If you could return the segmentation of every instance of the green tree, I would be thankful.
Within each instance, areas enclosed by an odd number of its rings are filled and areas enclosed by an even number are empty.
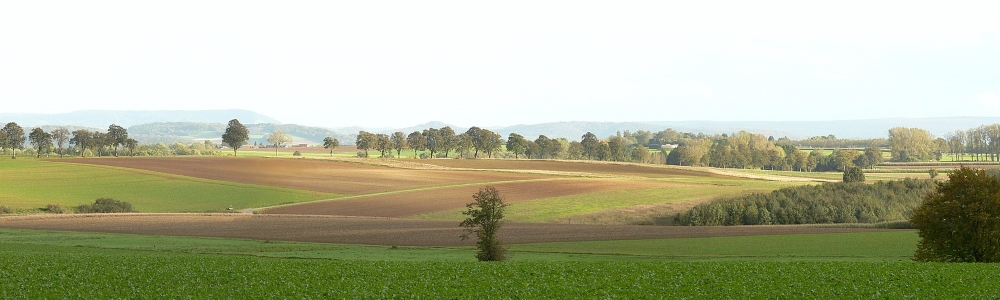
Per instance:
[[[863,171],[860,167],[852,166],[846,168],[843,173],[843,181],[848,183],[853,182],[865,182],[865,176]]]
[[[632,150],[631,155],[631,161],[637,163],[647,163],[650,158],[650,154],[648,149],[641,144],[637,144]]]
[[[11,155],[12,159],[16,159],[16,149],[23,149],[24,143],[26,138],[24,133],[23,128],[14,122],[8,122],[0,131],[2,131],[6,137],[5,142],[5,148],[11,149]]]
[[[124,144],[128,139],[128,134],[126,129],[120,126],[113,124],[111,124],[108,129],[107,133],[107,137],[111,145],[114,149],[114,156],[117,157],[118,153],[117,151],[119,146]]]
[[[430,157],[433,158],[435,153],[440,147],[442,137],[439,130],[435,128],[430,128],[423,130],[422,135],[427,143],[425,147],[430,153]]]
[[[501,228],[505,210],[509,205],[504,203],[504,200],[497,189],[491,186],[488,186],[480,189],[477,193],[473,195],[474,202],[466,204],[466,210],[463,214],[469,216],[459,224],[466,229],[465,233],[461,235],[462,240],[468,239],[470,235],[475,234],[477,240],[476,242],[478,251],[476,256],[479,261],[502,261],[506,259],[506,249],[502,246],[498,236],[499,231]]]
[[[583,148],[583,153],[587,156],[588,160],[592,160],[596,153],[597,153],[598,143],[599,142],[596,135],[591,132],[586,132],[581,138],[581,144]]]
[[[135,155],[135,151],[138,146],[138,141],[134,139],[130,138],[127,138],[124,144],[125,148],[129,150],[129,154],[130,156],[134,156]]]
[[[39,158],[43,151],[48,152],[48,149],[52,147],[51,135],[40,128],[36,127],[29,134],[28,138],[30,143],[36,150],[36,158]]]
[[[247,143],[249,139],[249,130],[236,119],[233,119],[228,122],[227,128],[222,136],[222,142],[232,148],[234,152],[234,156],[237,156],[237,150]]]
[[[393,134],[390,138],[392,147],[397,153],[397,157],[401,157],[400,156],[401,151],[407,147],[407,143],[406,136],[401,132],[398,131],[393,133]]]
[[[332,158],[332,154],[334,150],[334,149],[340,146],[340,141],[335,138],[333,138],[329,136],[327,136],[326,138],[325,136],[324,140],[323,147],[330,150],[330,155]]]
[[[418,131],[413,131],[407,136],[406,140],[408,147],[414,151],[414,157],[418,156],[417,155],[417,151],[422,151],[426,149],[427,142],[424,136]]]
[[[896,127],[889,130],[889,142],[892,153],[893,160],[906,162],[915,161],[926,161],[932,159],[932,153],[938,148],[931,133],[923,129],[915,128]]]
[[[358,149],[364,151],[364,157],[368,158],[368,150],[376,147],[377,140],[377,136],[375,134],[364,131],[359,131],[358,135],[357,135],[355,144]]]
[[[267,140],[270,144],[274,145],[275,149],[275,155],[278,155],[278,148],[283,145],[292,141],[292,137],[281,130],[275,130],[272,134],[268,135]]]
[[[380,151],[380,158],[386,158],[386,152],[389,152],[392,148],[392,142],[390,138],[387,134],[375,134],[375,149]]]
[[[939,174],[937,170],[932,168],[931,170],[930,168],[928,172],[931,179],[935,179],[938,175]]]
[[[458,138],[454,130],[450,126],[445,126],[439,130],[440,138],[438,145],[438,151],[443,152],[445,157],[447,158],[450,151],[456,148],[458,142]]]
[[[58,148],[59,156],[63,158],[63,147],[70,137],[70,132],[64,127],[59,127],[51,132],[52,139],[56,144]]]
[[[533,142],[539,147],[539,151],[535,154],[537,154],[539,159],[543,159],[545,155],[550,153],[549,149],[554,146],[550,145],[556,142],[544,135],[538,135],[540,136]]]
[[[515,133],[510,133],[508,137],[506,145],[507,151],[509,151],[515,155],[515,159],[520,158],[517,156],[525,154],[527,147],[527,141],[522,135]]]
[[[72,132],[73,137],[70,140],[70,144],[78,147],[82,158],[85,156],[87,148],[91,147],[93,137],[91,132],[85,129],[81,129]]]
[[[920,261],[969,262],[1000,262],[1000,180],[981,169],[973,169],[963,166],[949,175],[949,180],[938,184],[936,191],[926,196],[922,204],[914,210],[910,220],[917,229],[921,239],[918,244],[914,259]]]

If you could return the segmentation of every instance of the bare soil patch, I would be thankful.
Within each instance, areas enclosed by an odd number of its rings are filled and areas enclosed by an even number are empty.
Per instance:
[[[165,158],[155,157],[153,158],[94,158],[63,160],[59,162],[68,162],[139,169],[208,179],[246,183],[351,195],[356,195],[424,187],[471,183],[553,178],[553,175],[518,173],[446,170],[424,170],[402,169],[330,160],[325,160],[213,157],[169,157]]]
[[[471,196],[484,186],[464,186],[388,194],[366,197],[316,202],[285,206],[266,210],[267,214],[294,214],[389,217],[403,217],[445,210],[462,208],[472,200]],[[510,203],[528,200],[620,189],[639,189],[669,186],[670,183],[651,181],[595,179],[562,179],[556,180],[533,181],[493,184],[505,198],[505,202]]]
[[[351,217],[276,215],[214,214],[97,214],[91,215],[0,216],[0,227],[8,228],[46,230],[211,237],[351,244],[413,246],[473,246],[473,240],[461,241],[458,237],[462,232],[457,222]],[[505,243],[512,243],[642,239],[761,235],[887,231],[882,229],[825,228],[813,228],[798,226],[751,226],[705,227],[616,225],[593,225],[526,223],[508,223],[502,231],[501,237]]]

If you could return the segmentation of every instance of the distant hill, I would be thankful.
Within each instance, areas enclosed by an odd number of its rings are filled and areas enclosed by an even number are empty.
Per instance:
[[[268,123],[281,123],[277,120],[248,110],[175,110],[171,111],[129,110],[116,111],[112,110],[87,110],[56,114],[22,114],[0,113],[0,121],[5,123],[11,121],[16,122],[23,127],[32,127],[46,125],[54,125],[58,126],[69,125],[98,128],[106,128],[113,123],[127,128],[135,125],[159,122],[186,122],[209,123],[226,123],[230,120],[236,118],[245,124]]]
[[[182,142],[190,142],[204,140],[210,140],[216,143],[221,143],[221,136],[228,124],[222,123],[168,122],[159,122],[132,126],[127,128],[130,137],[142,143],[161,142],[165,143]],[[292,136],[292,144],[308,144],[312,145],[321,144],[324,138],[328,136],[338,139],[342,145],[353,144],[357,132],[340,132],[325,128],[305,126],[292,124],[276,124],[272,123],[256,124],[244,124],[250,132],[250,144],[256,143],[267,144],[266,135],[279,129]]]
[[[1000,118],[994,117],[942,117],[940,118],[898,118],[855,120],[827,121],[746,121],[742,122],[714,121],[668,121],[646,122],[652,124],[663,126],[672,126],[675,130],[679,127],[694,129],[678,131],[686,131],[712,133],[723,132],[735,132],[741,130],[772,135],[776,137],[787,136],[794,139],[800,139],[815,136],[824,136],[832,134],[841,138],[865,139],[872,138],[883,138],[888,136],[888,130],[894,127],[915,127],[927,130],[939,137],[956,130],[964,130],[982,125],[1000,123]]]

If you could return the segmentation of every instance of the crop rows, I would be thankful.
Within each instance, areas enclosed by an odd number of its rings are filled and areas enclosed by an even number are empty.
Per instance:
[[[521,262],[510,263],[350,261],[266,258],[234,255],[218,255],[25,245],[7,245],[0,248],[5,263],[0,266],[0,298],[8,298],[500,298],[879,298],[988,298],[1000,294],[1000,266],[989,264],[940,264],[901,262],[862,263],[850,262]]]

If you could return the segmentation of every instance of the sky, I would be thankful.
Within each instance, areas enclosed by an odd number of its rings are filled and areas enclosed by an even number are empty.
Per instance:
[[[405,127],[436,120],[460,126],[497,126],[565,121],[791,121],[970,116],[1000,117],[1000,4],[988,2],[945,1],[927,4],[912,1],[649,1],[398,1],[0,1],[0,113],[57,113],[81,110],[169,110],[248,109],[288,123],[330,127]]]

